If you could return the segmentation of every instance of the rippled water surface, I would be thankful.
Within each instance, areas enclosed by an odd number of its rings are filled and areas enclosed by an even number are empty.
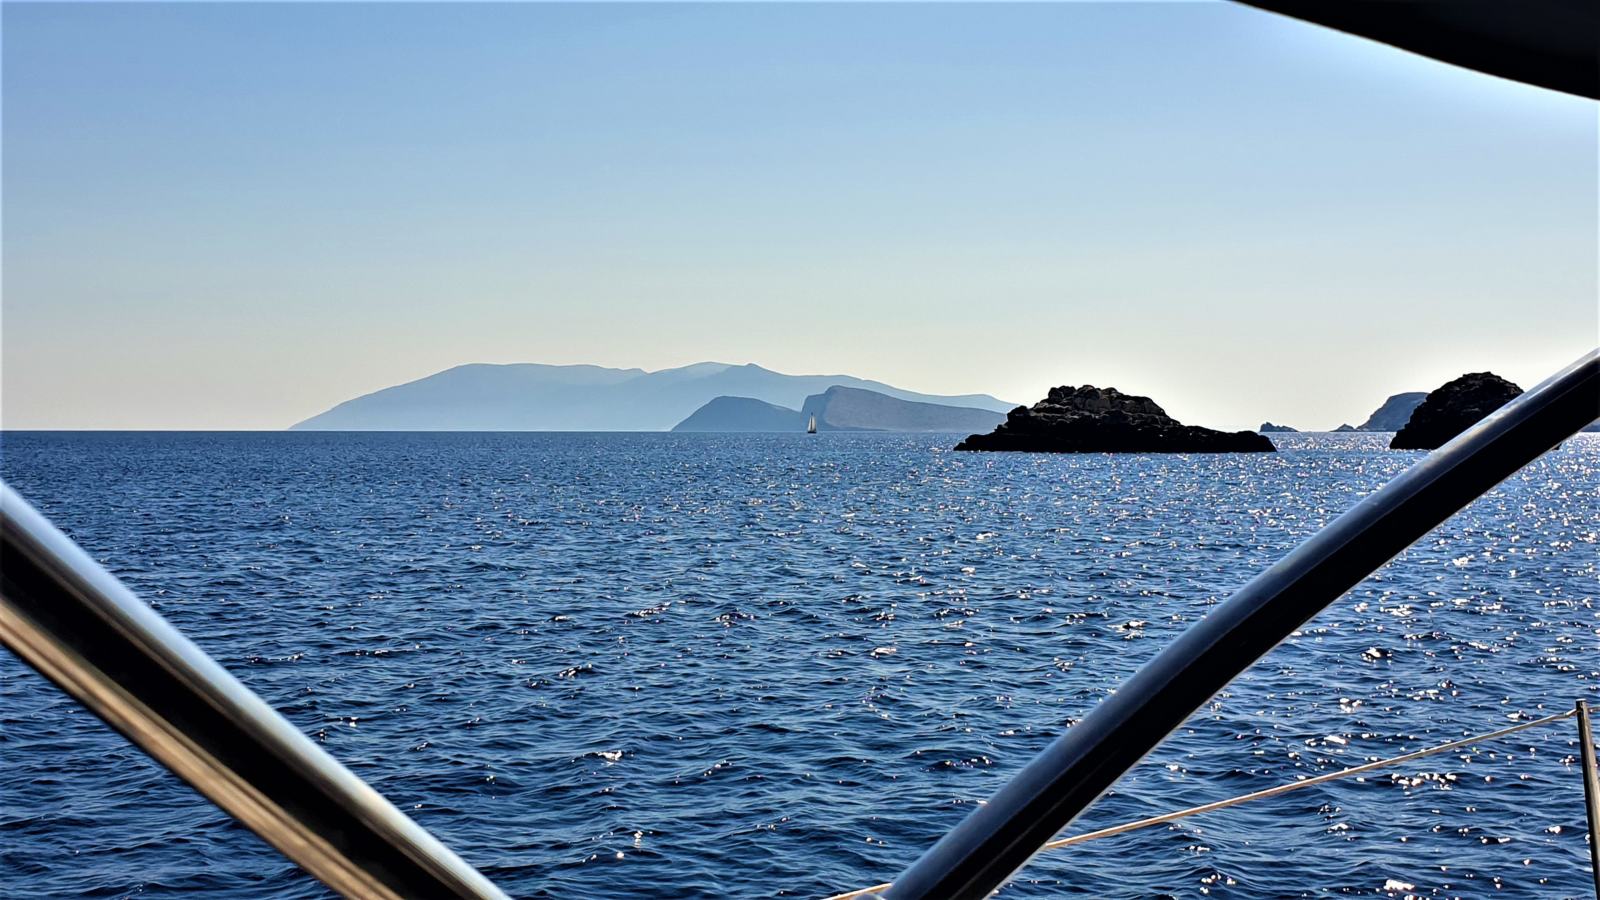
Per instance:
[[[945,452],[952,440],[930,436],[582,434],[5,434],[3,476],[244,682],[516,897],[816,896],[888,879],[1059,732],[1253,573],[1419,457],[1382,449],[1386,435],[1281,436],[1278,455],[1063,457]],[[1075,827],[1101,826],[1261,788],[1559,711],[1596,692],[1600,436],[1573,439],[1428,536],[1259,663],[1130,774]],[[1006,897],[1586,896],[1591,889],[1574,726],[1567,720],[1485,746],[1065,850],[1034,861]],[[323,897],[327,893],[9,656],[0,651],[0,894],[9,897]]]

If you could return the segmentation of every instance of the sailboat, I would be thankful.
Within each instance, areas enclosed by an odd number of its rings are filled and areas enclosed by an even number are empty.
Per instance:
[[[807,428],[807,434],[813,434],[817,433],[817,427],[816,418],[813,413],[809,418]]]

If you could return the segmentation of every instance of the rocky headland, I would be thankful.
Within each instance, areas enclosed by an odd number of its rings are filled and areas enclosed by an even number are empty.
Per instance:
[[[1404,427],[1416,408],[1428,395],[1424,392],[1405,392],[1390,396],[1363,424],[1353,430],[1368,432],[1397,432]]]
[[[995,426],[1004,419],[1004,413],[978,408],[910,401],[869,390],[833,385],[824,392],[807,397],[799,410],[768,403],[753,398],[727,396],[715,398],[672,428],[673,432],[803,432],[813,417],[819,431],[928,432],[962,433]]]
[[[800,417],[808,420],[814,415],[820,431],[964,432],[994,427],[1003,420],[1004,414],[984,409],[903,400],[872,391],[834,385],[822,394],[809,397],[801,407]]]
[[[1179,423],[1148,397],[1126,395],[1112,388],[1062,386],[1050,389],[1048,396],[1031,407],[1015,407],[992,433],[971,435],[954,449],[966,451],[1181,453],[1272,452],[1276,451],[1270,439],[1256,432],[1223,432]]]

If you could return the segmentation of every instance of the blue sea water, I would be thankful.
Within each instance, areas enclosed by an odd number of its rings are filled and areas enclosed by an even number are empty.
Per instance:
[[[1070,723],[1254,573],[1420,456],[1385,450],[1382,435],[1278,435],[1280,454],[1203,456],[955,454],[949,437],[872,435],[5,433],[2,475],[153,606],[325,747],[516,897],[815,897],[888,879]],[[1597,694],[1600,435],[1569,442],[1468,508],[1308,624],[1195,716],[1073,827],[1084,830],[1234,795],[1555,712]],[[1567,720],[1488,745],[1044,855],[1002,894],[1009,897],[1586,897],[1591,889],[1574,725]],[[323,898],[320,887],[0,650],[0,896]]]

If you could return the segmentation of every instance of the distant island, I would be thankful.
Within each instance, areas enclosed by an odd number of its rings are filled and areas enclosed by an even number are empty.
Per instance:
[[[819,431],[963,432],[994,427],[1006,418],[1002,413],[980,408],[903,400],[880,392],[834,385],[822,393],[808,397],[799,409],[791,409],[748,397],[717,397],[671,429],[675,432],[803,432],[813,416]]]
[[[1406,392],[1392,395],[1359,426],[1352,426],[1346,423],[1332,430],[1336,433],[1359,432],[1394,432],[1400,430],[1406,423],[1415,409],[1427,395],[1426,392]]]
[[[1464,374],[1432,392],[1408,392],[1391,395],[1359,428],[1344,424],[1335,429],[1335,433],[1360,432],[1393,432],[1390,449],[1435,449],[1492,411],[1520,394],[1521,388],[1490,372]],[[1600,420],[1582,429],[1586,433],[1600,432]]]
[[[743,398],[786,410],[801,408],[812,397],[835,387],[853,388],[903,401],[1003,413],[1013,405],[984,394],[945,396],[924,394],[849,375],[788,375],[760,367],[709,362],[652,372],[585,365],[466,364],[347,401],[292,426],[292,430],[355,431],[644,431],[671,429],[719,398]]]
[[[986,394],[938,395],[921,393],[850,375],[792,375],[750,365],[708,362],[651,372],[589,365],[466,364],[348,400],[291,426],[295,431],[795,431],[815,412],[819,431],[949,431],[979,433],[994,429],[1015,406]],[[1399,432],[1428,394],[1408,392],[1392,395],[1359,426],[1340,425],[1336,432]],[[1296,429],[1264,421],[1258,432],[1291,432]],[[1165,427],[1185,427],[1169,419]],[[1600,430],[1600,422],[1585,430]]]
[[[799,411],[747,397],[722,396],[714,398],[672,428],[672,432],[787,432],[804,430],[806,423]]]
[[[1365,432],[1391,432],[1398,431],[1406,425],[1415,410],[1427,396],[1427,392],[1405,392],[1391,396],[1356,429]]]
[[[1334,433],[1365,432],[1400,432],[1405,428],[1419,407],[1430,394],[1426,392],[1407,392],[1390,396],[1360,427],[1343,424],[1334,429]],[[1581,430],[1589,433],[1600,432],[1600,420]],[[1491,373],[1478,373],[1486,376]]]
[[[1257,432],[1244,431],[1230,433],[1179,423],[1148,397],[1126,395],[1113,388],[1102,389],[1087,385],[1077,388],[1066,386],[1052,388],[1046,397],[1031,407],[1015,407],[991,434],[973,434],[953,449],[960,451],[1012,451],[1066,453],[1188,453],[1275,452],[1273,441]]]

